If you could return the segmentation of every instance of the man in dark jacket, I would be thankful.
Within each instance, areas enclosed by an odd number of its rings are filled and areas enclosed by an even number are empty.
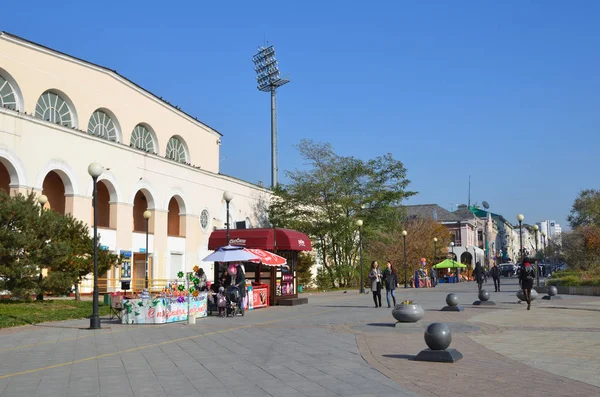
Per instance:
[[[495,292],[500,292],[500,273],[501,275],[500,268],[496,265],[494,265],[491,270],[491,275],[492,277],[494,282]]]

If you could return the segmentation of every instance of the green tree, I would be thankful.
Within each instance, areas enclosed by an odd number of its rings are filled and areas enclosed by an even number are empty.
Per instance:
[[[43,292],[50,291],[63,294],[93,270],[92,254],[93,244],[87,225],[69,215],[64,216],[51,210],[41,211],[35,194],[10,196],[0,191],[0,290],[8,290],[15,298],[28,299],[33,294],[43,297]],[[101,272],[105,272],[112,264],[116,263],[116,256],[100,250],[99,265]],[[39,277],[43,268],[49,270],[46,278]]]
[[[312,278],[313,278],[311,269],[315,264],[315,259],[312,253],[305,252],[301,252],[298,256],[296,263],[296,270],[298,278],[298,283],[306,288],[310,286],[313,282]]]
[[[593,225],[600,226],[600,191],[593,189],[587,189],[581,191],[575,200],[569,215],[567,219],[573,229],[580,226],[586,226]]]
[[[365,161],[357,158],[337,155],[330,144],[316,143],[310,140],[302,140],[297,147],[301,156],[307,163],[308,169],[285,172],[290,183],[276,187],[269,209],[269,219],[274,226],[291,228],[303,231],[310,235],[332,286],[347,286],[356,283],[357,275],[358,230],[356,220],[361,219],[365,222],[362,231],[365,238],[377,230],[387,228],[396,228],[400,216],[396,208],[405,199],[415,193],[406,190],[409,183],[403,163],[388,154]]]

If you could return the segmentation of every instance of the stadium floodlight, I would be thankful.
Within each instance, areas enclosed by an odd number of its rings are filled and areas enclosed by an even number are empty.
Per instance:
[[[276,102],[276,89],[281,86],[290,82],[290,80],[280,76],[280,72],[278,67],[278,63],[275,57],[275,51],[272,45],[268,47],[259,47],[257,54],[254,55],[252,59],[255,66],[254,69],[256,72],[257,88],[261,91],[271,93],[271,147],[272,163],[271,188],[277,187],[278,181],[277,144],[277,125]]]

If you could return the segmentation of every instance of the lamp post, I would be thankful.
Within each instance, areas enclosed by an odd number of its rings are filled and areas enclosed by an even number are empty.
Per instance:
[[[536,286],[539,287],[539,265],[537,257],[538,247],[538,236],[539,226],[534,224],[533,228],[535,233],[535,248],[536,252],[535,256],[536,256],[535,260],[536,268]]]
[[[544,231],[541,232],[542,237],[543,249],[543,263],[545,267],[546,265],[546,232]],[[546,273],[548,272],[546,269]]]
[[[225,191],[223,194],[223,198],[226,202],[226,245],[229,245],[230,239],[230,220],[229,209],[230,203],[233,198],[233,194],[229,191]]]
[[[402,231],[403,240],[404,262],[404,288],[407,288],[407,265],[406,246],[406,241],[407,231],[405,230]]]
[[[43,296],[42,281],[43,279],[42,268],[40,265],[40,271],[38,281],[39,286],[40,290],[37,296],[36,295],[36,300],[41,301],[43,300]],[[48,201],[48,199],[46,195],[43,194],[38,197],[38,202],[40,205],[40,217],[42,216],[44,208],[44,206]]]
[[[437,237],[434,237],[433,242],[434,240],[434,264],[433,264],[434,266],[436,261],[437,263],[437,241],[438,241]]]
[[[519,225],[519,231],[520,251],[520,255],[521,263],[523,263],[524,255],[524,250],[522,238],[522,223],[524,219],[524,215],[523,214],[519,214],[518,213],[517,218]]]
[[[143,217],[145,218],[146,222],[146,237],[145,258],[145,287],[147,290],[149,285],[148,272],[148,252],[149,246],[148,248],[149,232],[149,220],[151,217],[151,211],[147,210],[143,212]]]
[[[361,294],[365,292],[364,288],[363,275],[363,271],[362,250],[362,232],[363,220],[359,219],[356,222],[356,226],[358,226],[359,230],[359,251],[360,273],[360,290],[359,290]]]
[[[98,258],[97,251],[98,247],[97,232],[97,180],[104,170],[103,166],[97,163],[91,163],[88,167],[88,174],[92,177],[93,183],[93,240],[94,248],[93,257],[94,261],[93,290],[93,310],[92,315],[90,318],[90,329],[101,329],[101,324],[98,309],[99,304],[98,293]]]
[[[458,271],[456,267],[455,268],[455,263],[454,248],[455,244],[454,242],[450,242],[451,249],[452,253],[452,257],[453,269],[455,269],[457,272],[458,275]]]

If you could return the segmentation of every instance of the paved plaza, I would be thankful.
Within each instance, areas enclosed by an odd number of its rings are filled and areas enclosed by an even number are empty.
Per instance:
[[[86,330],[88,319],[0,330],[0,396],[9,396],[385,396],[600,396],[600,359],[600,297],[565,296],[561,301],[535,301],[530,312],[516,300],[517,280],[506,280],[503,292],[491,294],[496,306],[476,307],[471,304],[477,299],[477,286],[473,283],[442,285],[434,289],[398,289],[398,300],[411,299],[422,305],[427,311],[420,327],[396,329],[389,308],[374,308],[370,295],[359,295],[356,291],[308,294],[310,304],[293,307],[276,307],[248,312],[245,317],[198,319],[197,324],[123,325],[105,320],[101,331]],[[454,364],[414,362],[413,357],[425,347],[423,331],[427,324],[438,321],[448,323],[453,333],[452,347],[463,353],[464,359]],[[465,308],[463,312],[440,312],[448,292],[456,292]]]

